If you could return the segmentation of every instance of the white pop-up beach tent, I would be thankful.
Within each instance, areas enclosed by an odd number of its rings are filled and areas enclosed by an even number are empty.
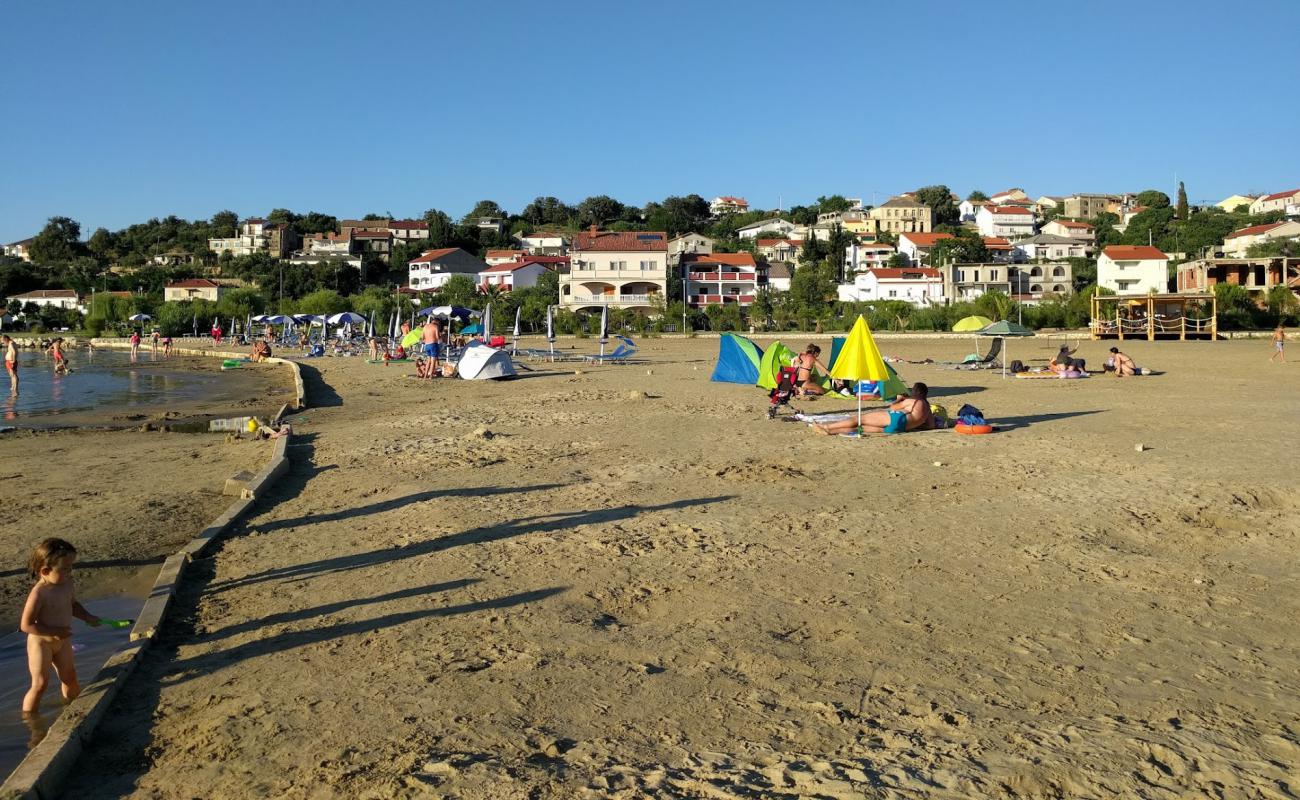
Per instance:
[[[471,380],[494,379],[512,377],[516,375],[511,358],[506,351],[482,345],[476,345],[466,348],[457,365],[457,373],[462,379]]]

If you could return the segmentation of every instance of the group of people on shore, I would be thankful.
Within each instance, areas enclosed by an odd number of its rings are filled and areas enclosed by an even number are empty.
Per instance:
[[[156,328],[151,331],[150,340],[151,354],[157,358],[161,347],[163,357],[170,357],[174,341],[171,336],[163,336],[159,330]],[[133,361],[138,357],[143,338],[142,331],[134,328],[129,338],[131,356]]]

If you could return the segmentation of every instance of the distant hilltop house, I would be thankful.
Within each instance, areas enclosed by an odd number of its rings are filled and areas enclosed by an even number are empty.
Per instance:
[[[1085,243],[1079,239],[1047,233],[1040,234],[1017,241],[1014,246],[1024,259],[1032,261],[1040,259],[1062,259],[1074,257],[1085,258],[1086,248]]]
[[[1288,221],[1252,226],[1234,231],[1225,237],[1223,248],[1224,256],[1244,259],[1250,246],[1280,239],[1288,240],[1300,237],[1300,222]],[[1294,249],[1296,255],[1300,256],[1300,242]]]
[[[861,243],[856,241],[846,247],[845,258],[845,263],[851,271],[860,272],[873,268],[886,266],[889,261],[897,252],[893,246],[885,243],[869,242]]]
[[[420,220],[394,220],[389,223],[388,230],[392,237],[394,243],[407,243],[427,240],[430,236],[428,223]]]
[[[521,245],[533,255],[556,256],[564,256],[567,252],[567,243],[564,235],[560,232],[546,231],[533,231],[535,232],[517,237]]]
[[[784,219],[778,218],[773,218],[755,222],[737,229],[737,236],[742,239],[756,239],[765,234],[785,237],[797,230],[798,226]]]
[[[16,301],[25,306],[31,302],[40,307],[51,307],[60,309],[81,311],[85,310],[81,300],[75,290],[69,289],[43,289],[10,296],[6,298],[6,305]]]
[[[804,244],[803,240],[784,238],[761,238],[756,240],[756,248],[759,255],[768,260],[792,263],[796,263],[800,252]]]
[[[898,252],[908,258],[909,264],[918,264],[929,255],[931,249],[941,240],[954,238],[952,234],[927,232],[908,232],[898,235]]]
[[[1005,191],[992,195],[988,200],[995,205],[1002,205],[1017,201],[1029,201],[1030,199],[1027,193],[1023,190],[1019,188],[1012,188]]]
[[[1027,208],[1016,205],[984,205],[977,211],[975,221],[981,235],[986,236],[1007,237],[1013,239],[1026,238],[1035,234],[1035,221],[1033,212]]]
[[[30,247],[35,238],[33,237],[3,245],[3,255],[12,258],[16,258],[26,262],[31,262]]]
[[[1267,213],[1275,211],[1281,211],[1289,215],[1300,214],[1300,188],[1263,196],[1253,201],[1250,206],[1250,213],[1254,215]]]
[[[505,263],[517,261],[520,257],[527,254],[527,251],[514,249],[489,249],[485,251],[484,260],[489,266],[494,266]]]
[[[188,252],[174,249],[152,256],[150,263],[161,266],[177,266],[193,264],[201,260],[198,256]]]
[[[570,255],[571,260],[569,274],[560,276],[560,304],[572,310],[597,310],[603,307],[651,310],[656,300],[662,300],[667,288],[668,237],[666,232],[621,232],[601,231],[594,224],[590,229],[574,235]]]
[[[870,210],[869,215],[875,222],[872,233],[889,232],[894,234],[913,233],[927,233],[932,231],[932,210],[927,206],[906,196],[896,196],[879,206]]]
[[[710,211],[713,216],[719,216],[730,213],[745,213],[749,211],[749,203],[743,198],[727,196],[720,196],[714,198],[710,203]]]
[[[1245,206],[1248,212],[1250,207],[1259,197],[1255,195],[1251,195],[1233,194],[1214,204],[1226,212],[1234,212],[1238,207]]]
[[[236,257],[253,255],[257,253],[266,253],[276,258],[283,258],[298,247],[298,237],[286,223],[272,223],[264,219],[250,218],[240,224],[238,236],[224,238],[213,238],[208,240],[208,249],[219,256],[227,252]]]
[[[164,286],[164,301],[169,302],[187,301],[199,299],[217,302],[229,289],[225,286],[209,279],[193,278],[172,283]]]
[[[1089,248],[1095,243],[1095,229],[1090,223],[1061,219],[1057,218],[1043,225],[1040,233],[1074,239],[1083,243]]]
[[[1168,257],[1160,250],[1151,246],[1126,246],[1112,245],[1103,249],[1097,263],[1097,284],[1120,294],[1145,294],[1151,292],[1161,293],[1166,291],[1169,282],[1167,273]]]
[[[1066,198],[1063,202],[1063,216],[1074,219],[1092,219],[1105,212],[1118,214],[1122,209],[1123,198],[1115,195],[1097,194],[1076,194]]]
[[[435,291],[442,288],[451,277],[458,274],[470,276],[471,280],[476,280],[479,274],[489,267],[485,262],[460,248],[442,248],[428,251],[408,263],[408,288],[414,291]]]
[[[690,232],[671,239],[668,244],[668,250],[670,257],[670,263],[675,263],[683,254],[711,254],[714,249],[715,241],[711,238],[698,233]]]

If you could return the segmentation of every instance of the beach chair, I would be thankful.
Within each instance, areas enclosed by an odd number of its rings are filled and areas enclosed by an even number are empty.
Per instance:
[[[627,363],[637,353],[638,347],[630,338],[623,336],[616,336],[620,343],[616,349],[610,353],[604,355],[598,354],[590,354],[585,357],[586,363]]]

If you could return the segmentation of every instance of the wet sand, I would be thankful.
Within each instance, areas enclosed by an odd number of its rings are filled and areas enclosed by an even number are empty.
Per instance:
[[[1025,381],[932,366],[898,365],[906,381],[925,380],[951,409],[970,401],[1006,429],[980,438],[945,432],[859,439],[817,437],[801,424],[765,420],[766,398],[754,388],[709,382],[716,340],[644,341],[645,366],[537,365],[515,382],[412,381],[406,368],[364,365],[360,359],[314,359],[303,369],[312,408],[297,425],[293,472],[212,557],[197,563],[204,580],[183,591],[159,645],[149,651],[76,768],[67,797],[875,797],[1294,797],[1300,751],[1298,506],[1289,467],[1297,426],[1299,367],[1269,365],[1266,342],[1124,344],[1138,362],[1167,374],[1131,380]],[[886,354],[954,359],[973,349],[968,342],[883,341]],[[1043,363],[1059,343],[1015,340],[1010,357]],[[1086,342],[1080,355],[1099,366],[1106,345]],[[850,405],[825,399],[797,405],[816,412]]]

